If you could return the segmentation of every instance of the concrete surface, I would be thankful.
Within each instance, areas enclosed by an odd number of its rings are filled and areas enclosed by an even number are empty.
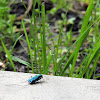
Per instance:
[[[31,85],[28,83],[28,79],[32,76],[36,76],[33,74],[24,73],[10,72],[4,71],[0,71],[0,100],[100,100],[100,81],[98,80],[94,80],[80,79],[76,78],[62,77],[53,76],[43,75],[43,78],[39,83]]]

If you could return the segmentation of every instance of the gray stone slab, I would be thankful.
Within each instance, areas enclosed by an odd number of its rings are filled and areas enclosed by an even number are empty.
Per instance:
[[[78,79],[80,78],[61,77],[45,75],[43,75],[43,78],[39,83],[31,85],[28,83],[28,79],[32,76],[35,76],[35,74],[23,73],[12,72],[0,71],[0,100],[100,100],[100,81],[98,80]]]

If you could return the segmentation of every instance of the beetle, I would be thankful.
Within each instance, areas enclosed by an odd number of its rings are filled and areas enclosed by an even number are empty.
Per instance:
[[[40,74],[38,75],[37,75],[28,80],[29,83],[31,84],[35,84],[36,82],[42,78],[44,77]]]

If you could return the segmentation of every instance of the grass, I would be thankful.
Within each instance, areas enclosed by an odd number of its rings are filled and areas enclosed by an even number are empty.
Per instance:
[[[93,1],[95,0],[91,0],[91,1],[86,11],[86,12],[83,22],[81,30],[80,35],[83,34],[83,33],[88,25],[89,20],[91,15],[91,13],[93,9]],[[89,32],[87,32],[83,35],[82,40],[79,40],[77,45],[73,53],[75,54],[74,57],[72,67],[71,72],[69,76],[72,76],[73,74],[74,69],[76,62],[76,61],[78,54],[79,50],[83,43],[86,39],[86,37],[87,37]]]
[[[53,75],[57,75],[64,76],[84,78],[90,79],[91,77],[95,78],[96,77],[95,74],[96,67],[100,56],[100,37],[98,33],[99,26],[100,22],[100,16],[99,16],[96,14],[99,3],[100,2],[96,2],[96,6],[94,6],[94,0],[91,0],[85,14],[81,29],[79,37],[78,37],[74,43],[72,42],[73,38],[72,31],[72,27],[67,35],[63,30],[63,23],[59,28],[59,35],[52,38],[52,36],[48,41],[47,38],[46,33],[45,12],[45,5],[44,3],[40,3],[39,0],[36,2],[38,3],[39,21],[39,26],[37,26],[37,17],[35,14],[36,8],[35,10],[36,1],[34,0],[33,1],[33,10],[32,15],[30,19],[31,22],[30,27],[30,31],[29,36],[26,31],[25,24],[24,20],[22,18],[22,24],[24,31],[25,36],[28,47],[28,52],[29,58],[31,61],[32,62],[27,62],[13,56],[12,57],[12,52],[16,43],[21,37],[17,37],[17,39],[12,47],[12,51],[9,52],[9,51],[6,47],[5,43],[3,41],[1,37],[0,39],[2,44],[5,51],[12,66],[15,72],[16,70],[13,61],[21,63],[28,66],[28,67],[32,69],[32,73],[40,73],[44,74],[53,73]],[[92,48],[89,48],[86,57],[85,55],[80,65],[76,70],[76,65],[80,51],[79,51],[82,46],[87,39],[88,41],[89,34],[91,34],[92,30],[92,28],[95,34],[95,40],[92,46]],[[61,54],[62,50],[63,50],[62,46],[65,46],[67,49],[68,50],[66,54],[65,55]],[[48,44],[49,40],[50,42],[52,39],[54,50],[51,50],[51,48]],[[63,15],[63,22],[68,20],[64,17],[67,15],[68,10],[70,6],[68,8],[67,6],[67,11],[65,15]],[[93,10],[95,12],[95,16],[94,18],[92,14]],[[64,2],[61,2],[57,4],[61,7],[61,4]],[[39,40],[38,31],[40,32],[40,38]],[[50,68],[50,65],[53,64],[53,68]],[[63,39],[61,38],[64,38],[64,45],[63,44],[62,45]],[[91,63],[93,65],[91,69],[90,67]],[[70,53],[71,49],[74,52]],[[32,21],[33,23],[34,21],[34,29],[33,26]],[[57,42],[53,39],[56,39],[57,37]],[[11,24],[11,27],[13,27],[13,24]],[[58,2],[55,0],[54,3]],[[41,11],[40,8],[40,4],[41,6]],[[69,45],[69,44],[71,44],[70,48]],[[67,37],[67,41],[66,38],[66,36]],[[60,53],[58,52],[61,51]],[[59,61],[57,60],[60,59]],[[95,7],[95,11],[94,9]],[[91,21],[90,19],[91,17]]]
[[[1,41],[5,51],[10,62],[15,72],[16,72],[16,70],[13,62],[11,58],[11,56],[4,43],[2,39],[0,38]]]
[[[46,44],[45,31],[45,7],[43,2],[42,7],[42,22],[43,34],[41,34],[42,38],[42,54],[43,64],[43,68],[45,71],[45,66],[47,66],[47,62],[46,51]]]

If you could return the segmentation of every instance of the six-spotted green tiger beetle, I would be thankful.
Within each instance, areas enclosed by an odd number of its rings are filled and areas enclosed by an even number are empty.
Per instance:
[[[36,82],[42,78],[44,77],[40,74],[38,75],[37,75],[28,80],[29,83],[31,84],[35,84]]]

